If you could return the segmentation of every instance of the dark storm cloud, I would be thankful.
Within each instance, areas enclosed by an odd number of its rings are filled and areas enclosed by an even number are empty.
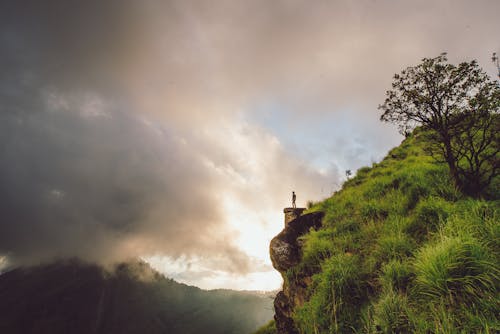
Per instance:
[[[165,252],[171,255],[182,252],[212,252],[210,238],[218,239],[213,231],[221,219],[218,207],[208,191],[213,185],[212,176],[202,168],[196,156],[169,130],[148,125],[122,107],[89,93],[82,100],[80,93],[74,98],[52,91],[31,98],[38,109],[15,112],[14,107],[3,105],[7,111],[0,114],[1,161],[0,170],[0,214],[2,218],[0,226],[0,253],[9,254],[12,258],[23,262],[70,255],[97,260],[107,260],[147,253]],[[223,251],[236,252],[231,247]]]
[[[224,270],[242,272],[248,271],[247,258],[225,239],[224,231],[217,231],[223,221],[220,210],[210,191],[214,188],[214,177],[204,168],[198,152],[193,152],[183,139],[169,127],[152,123],[130,107],[122,93],[117,75],[128,55],[127,37],[133,39],[133,18],[128,16],[136,10],[128,2],[91,2],[71,1],[21,2],[2,3],[0,14],[0,59],[2,78],[0,90],[0,252],[16,263],[31,263],[56,257],[77,256],[92,260],[107,261],[147,254],[163,253],[174,257],[183,254],[201,254],[205,256],[231,254]]]

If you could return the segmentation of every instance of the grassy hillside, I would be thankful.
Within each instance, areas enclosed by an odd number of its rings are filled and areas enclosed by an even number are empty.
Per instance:
[[[325,211],[323,226],[319,231],[312,231],[305,236],[301,263],[286,273],[286,280],[293,280],[298,273],[315,272],[308,289],[307,302],[294,312],[294,320],[301,333],[497,333],[500,329],[499,267],[500,261],[499,186],[498,177],[484,193],[488,200],[478,200],[465,197],[453,186],[446,165],[437,163],[423,151],[426,145],[425,134],[417,130],[398,147],[391,150],[385,159],[378,164],[358,170],[355,177],[345,182],[342,189],[326,200],[315,205],[310,211]],[[273,333],[271,326],[264,333]]]
[[[172,334],[205,333],[243,334],[251,332],[272,318],[272,297],[254,293],[225,290],[208,291],[178,283],[161,275],[142,262],[133,262],[117,266],[113,272],[106,271],[96,265],[85,264],[78,261],[66,261],[38,267],[14,270],[0,275],[0,333],[19,334],[37,333],[63,334],[116,333],[124,334],[143,333],[168,333]]]

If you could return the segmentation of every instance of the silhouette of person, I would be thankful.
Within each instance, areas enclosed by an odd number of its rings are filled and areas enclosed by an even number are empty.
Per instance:
[[[292,204],[293,208],[296,208],[296,195],[294,191],[292,191]]]

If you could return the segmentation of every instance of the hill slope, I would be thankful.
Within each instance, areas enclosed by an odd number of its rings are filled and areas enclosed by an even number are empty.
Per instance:
[[[86,264],[76,261],[65,262],[25,269],[17,269],[0,275],[0,333],[22,334],[37,333],[83,333],[123,333],[232,333],[236,334],[249,333],[272,318],[272,302],[269,296],[226,290],[206,291],[167,279],[142,262],[135,262],[120,265],[111,273],[95,265]]]
[[[497,313],[500,308],[499,281],[500,270],[499,177],[483,193],[490,200],[478,200],[465,197],[452,185],[447,167],[437,162],[423,152],[426,146],[425,133],[417,130],[378,164],[358,170],[356,176],[345,183],[342,189],[326,200],[315,205],[309,212],[322,211],[324,215],[322,225],[297,238],[300,249],[300,262],[284,270],[277,265],[284,279],[284,288],[275,301],[278,333],[491,333],[500,331],[500,320]],[[275,333],[274,324],[270,324],[262,333]]]

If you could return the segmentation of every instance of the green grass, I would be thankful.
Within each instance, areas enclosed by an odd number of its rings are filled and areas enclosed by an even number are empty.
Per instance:
[[[408,291],[408,287],[413,280],[414,274],[413,269],[409,262],[410,261],[391,260],[382,267],[381,272],[379,276],[379,281],[384,291],[404,293]]]
[[[490,194],[499,192],[492,188],[499,184],[498,178],[492,182],[491,189],[486,189],[489,200],[477,200],[464,196],[453,185],[446,165],[438,163],[425,153],[425,137],[417,130],[399,146],[390,151],[384,161],[360,169],[332,197],[312,205],[309,211],[324,210],[323,228],[303,236],[303,261],[290,271],[286,279],[291,280],[301,273],[313,274],[313,282],[307,289],[307,302],[295,311],[294,320],[302,333],[491,333],[500,331],[498,312],[500,308],[499,282],[500,245],[499,198],[492,198]]]
[[[375,304],[373,308],[373,324],[376,331],[384,333],[410,333],[415,331],[415,326],[412,321],[411,308],[408,303],[408,299],[405,294],[398,293],[391,291],[386,291]]]
[[[487,301],[496,291],[496,285],[499,281],[499,268],[490,250],[484,243],[472,237],[454,237],[442,236],[433,244],[423,247],[417,255],[414,263],[416,278],[416,287],[419,297],[428,302],[442,302],[453,307],[458,304],[473,307]]]
[[[313,277],[313,285],[314,293],[310,300],[296,313],[296,319],[298,327],[304,332],[318,333],[328,332],[341,333],[354,325],[359,321],[357,315],[359,311],[349,306],[357,305],[360,300],[364,298],[363,288],[360,284],[363,273],[357,270],[359,260],[357,256],[345,254],[339,254],[331,257],[324,262],[321,273]]]

